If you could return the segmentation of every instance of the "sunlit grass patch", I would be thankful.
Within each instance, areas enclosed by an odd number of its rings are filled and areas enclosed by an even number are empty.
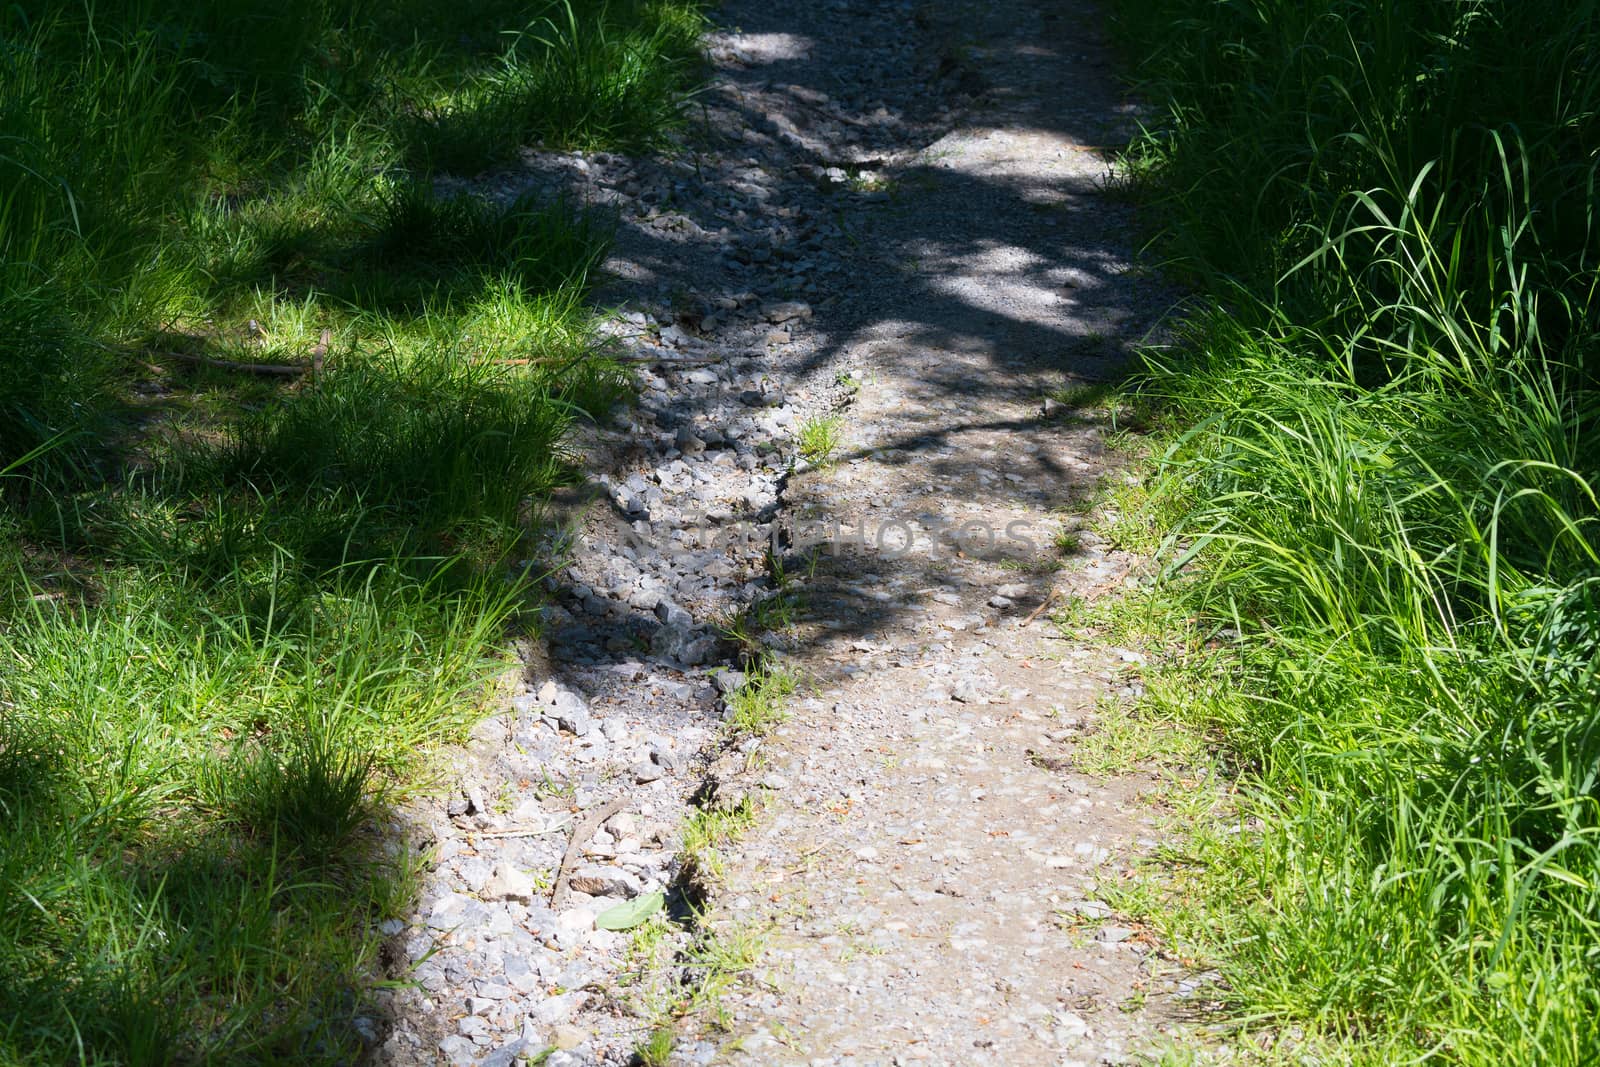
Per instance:
[[[0,335],[8,386],[0,400],[0,1008],[0,1058],[9,1063],[358,1062],[374,1026],[367,994],[380,975],[375,925],[406,907],[411,852],[389,836],[388,810],[431,779],[430,754],[465,735],[480,712],[511,630],[531,627],[537,600],[528,582],[530,518],[544,497],[576,476],[567,439],[575,420],[605,417],[631,383],[594,337],[586,289],[610,239],[610,221],[561,200],[456,194],[407,162],[428,93],[444,100],[513,74],[550,73],[519,92],[527,109],[478,154],[509,159],[533,139],[599,148],[658,142],[640,123],[676,116],[693,71],[697,7],[672,3],[534,5],[498,0],[361,5],[233,0],[213,5],[30,6],[0,13]]]
[[[1596,44],[1590,6],[1192,4],[1124,5],[1148,90],[1171,114],[1135,145],[1135,191],[1161,205],[1175,266],[1201,289],[1173,347],[1147,353],[1143,394],[1166,404],[1179,423],[1165,439],[1136,545],[1161,551],[1184,654],[1146,704],[1219,742],[1238,775],[1239,833],[1197,833],[1185,859],[1169,865],[1186,903],[1166,905],[1170,932],[1222,973],[1218,1010],[1313,1054],[1370,1063],[1429,1057],[1464,1063],[1590,1063],[1600,1052],[1594,946],[1600,942],[1600,807],[1596,786],[1597,459],[1592,436],[1595,264],[1589,239],[1600,97],[1594,67],[1567,63]]]

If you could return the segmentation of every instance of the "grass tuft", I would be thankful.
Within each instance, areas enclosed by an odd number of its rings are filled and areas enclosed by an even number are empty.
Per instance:
[[[798,431],[797,442],[800,454],[808,462],[817,467],[829,465],[843,442],[844,417],[839,414],[823,416],[815,416],[805,421]]]

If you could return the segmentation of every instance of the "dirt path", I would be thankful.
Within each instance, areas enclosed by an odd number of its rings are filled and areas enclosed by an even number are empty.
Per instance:
[[[651,1027],[627,936],[595,928],[596,913],[636,893],[683,888],[677,831],[693,798],[763,797],[755,828],[729,847],[710,932],[756,931],[768,946],[755,973],[711,1005],[719,1019],[673,1051],[678,1063],[1087,1063],[1122,1056],[1161,1029],[1171,986],[1142,933],[1116,925],[1096,886],[1155,834],[1141,776],[1099,779],[1071,770],[1074,740],[1094,724],[1097,702],[1133,691],[1134,653],[1066,642],[1041,607],[1117,589],[1135,561],[1076,531],[1084,504],[1111,469],[1101,424],[1044,408],[1045,394],[1111,375],[1169,298],[1132,267],[1127,209],[1101,190],[1107,169],[1094,148],[1126,134],[1129,122],[1090,8],[1032,0],[969,6],[841,0],[797,9],[737,0],[722,7],[694,150],[672,161],[542,155],[491,185],[507,195],[539,182],[622,211],[608,299],[621,306],[613,331],[642,365],[643,400],[626,425],[592,442],[611,472],[572,505],[570,564],[551,580],[550,665],[534,661],[511,708],[479,730],[448,810],[418,813],[436,861],[416,917],[395,933],[396,966],[421,986],[395,995],[379,1059],[397,1063],[509,1064],[555,1044],[549,1064],[624,1063]],[[787,724],[766,740],[719,749],[735,651],[718,638],[720,624],[755,602],[786,623],[758,636],[806,680]],[[572,899],[553,911],[547,895],[573,824],[619,797],[624,807],[587,845]],[[842,443],[820,466],[798,453],[804,429],[836,411]]]
[[[1095,888],[1154,833],[1141,777],[1100,780],[1070,771],[1074,739],[1094,718],[1095,703],[1123,686],[1131,653],[1073,646],[1045,619],[1028,622],[1046,596],[1094,596],[1118,585],[1131,561],[1080,543],[1062,574],[1042,573],[1072,512],[1106,473],[1101,427],[1041,419],[1041,397],[1071,376],[1091,380],[1110,371],[1120,340],[1148,325],[1153,293],[1130,275],[1123,214],[1099,192],[1105,166],[1089,148],[1118,113],[1095,40],[1076,12],[1047,21],[1039,6],[1016,2],[991,9],[968,56],[989,83],[984,102],[892,176],[906,195],[865,230],[859,284],[840,308],[837,344],[866,382],[848,409],[842,462],[790,480],[782,502],[830,542],[788,561],[804,611],[797,662],[820,689],[761,753],[773,795],[758,829],[733,849],[722,916],[772,932],[761,978],[730,1005],[742,1063],[1047,1063],[1117,1059],[1158,1026],[1168,991],[1143,937],[1108,920]]]

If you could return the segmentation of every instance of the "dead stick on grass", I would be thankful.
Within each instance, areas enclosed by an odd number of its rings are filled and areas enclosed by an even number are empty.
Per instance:
[[[625,796],[619,796],[585,815],[574,830],[558,870],[551,896],[551,909],[560,910],[564,904],[569,891],[568,884],[573,868],[584,844],[605,821],[625,807],[629,798]]]
[[[672,366],[701,366],[726,362],[726,357],[721,355],[708,357],[658,357],[650,356],[640,357],[612,355],[607,358],[614,362],[627,364]],[[526,366],[555,365],[566,361],[559,359],[522,358],[493,359],[492,364],[506,366]]]
[[[331,340],[331,330],[324,329],[318,344],[310,350],[310,363],[283,364],[243,362],[206,356],[200,354],[161,350],[153,350],[148,353],[156,357],[173,359],[216,368],[251,374],[273,376],[297,376],[309,373],[320,377]]]

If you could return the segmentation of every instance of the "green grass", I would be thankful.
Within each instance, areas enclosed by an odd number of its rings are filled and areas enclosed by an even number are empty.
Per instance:
[[[0,330],[0,744],[0,1060],[10,1064],[355,1063],[379,965],[377,923],[405,912],[414,859],[389,825],[392,804],[431,785],[438,746],[463,738],[490,699],[512,633],[531,629],[537,604],[526,536],[541,499],[576,475],[564,441],[575,419],[601,416],[629,391],[628,378],[596,342],[585,297],[612,223],[562,202],[440,194],[435,171],[477,172],[538,141],[550,147],[646,147],[671,141],[695,70],[696,5],[676,2],[331,4],[317,0],[181,5],[159,0],[91,7],[44,0],[0,13]],[[230,362],[304,368],[270,377],[241,372]]]
[[[747,681],[743,686],[728,695],[726,701],[728,709],[727,727],[734,734],[740,736],[763,736],[788,719],[787,701],[799,685],[799,679],[793,670],[764,658],[747,670]]]
[[[708,1027],[725,1032],[731,1027],[724,1001],[731,987],[756,965],[764,950],[764,930],[754,925],[723,920],[703,898],[726,876],[726,862],[720,850],[752,828],[759,812],[754,801],[745,799],[732,809],[695,809],[680,825],[685,863],[683,875],[697,903],[692,904],[688,921],[680,923],[659,912],[630,936],[623,982],[629,999],[628,1010],[646,1021],[645,1030],[633,1050],[635,1060],[643,1065],[668,1063],[681,1035],[697,1037]]]
[[[1148,708],[1217,738],[1239,775],[1241,833],[1197,836],[1169,873],[1184,886],[1166,920],[1171,936],[1224,973],[1225,1017],[1278,1031],[1280,1051],[1354,1062],[1589,1063],[1600,1057],[1600,692],[1596,688],[1599,537],[1594,439],[1595,152],[1600,140],[1600,8],[1593,5],[1152,0],[1118,4],[1120,28],[1148,97],[1168,112],[1129,153],[1129,183],[1160,215],[1170,267],[1196,287],[1179,344],[1147,354],[1143,390],[1184,427],[1169,434],[1140,541],[1164,548],[1168,597],[1192,619],[1175,683],[1155,686]]]
[[[661,1026],[651,1031],[647,1038],[634,1048],[634,1057],[642,1067],[665,1067],[670,1061],[671,1053],[675,1045],[675,1035],[670,1026]]]
[[[816,415],[806,420],[798,430],[797,443],[800,454],[807,462],[819,467],[829,465],[843,442],[844,419],[842,415]]]
[[[710,912],[696,915],[693,930],[678,931],[663,919],[660,933],[652,936],[634,957],[642,972],[650,977],[650,984],[631,1007],[646,1020],[648,1028],[633,1050],[636,1062],[642,1065],[668,1064],[681,1036],[692,1039],[703,1038],[707,1032],[728,1033],[733,1027],[726,1001],[729,992],[754,968],[765,950],[766,930],[751,923],[725,920]]]
[[[732,808],[698,808],[686,818],[682,826],[684,864],[694,880],[708,886],[720,883],[726,874],[726,862],[719,851],[723,846],[737,839],[755,823],[758,811],[754,801],[745,798]]]
[[[577,6],[551,5],[548,13],[511,34],[495,65],[439,92],[412,129],[407,146],[414,160],[452,169],[470,169],[515,158],[517,146],[534,140],[552,147],[597,148],[604,147],[641,148],[659,144],[684,121],[686,76],[694,69],[701,23],[696,5],[684,3],[634,3],[587,11]]]

